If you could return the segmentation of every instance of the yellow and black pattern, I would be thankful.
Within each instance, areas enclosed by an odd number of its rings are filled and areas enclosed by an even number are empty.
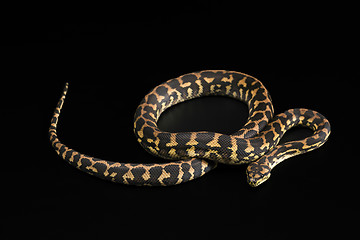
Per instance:
[[[134,118],[134,132],[139,143],[150,153],[164,158],[177,161],[161,164],[136,164],[113,162],[99,159],[84,155],[62,144],[57,137],[56,131],[58,119],[68,88],[67,83],[54,113],[49,132],[52,145],[60,156],[69,163],[83,171],[101,178],[126,184],[138,185],[161,186],[174,185],[194,179],[201,176],[216,167],[217,162],[228,164],[234,164],[251,163],[247,169],[248,181],[251,186],[257,186],[269,178],[271,169],[286,158],[318,148],[326,141],[330,133],[330,125],[326,118],[314,111],[305,109],[292,109],[273,117],[274,111],[269,93],[260,81],[246,74],[232,71],[216,70],[209,70],[186,74],[170,80],[156,87],[146,95],[136,110]],[[174,133],[161,131],[157,126],[157,121],[162,112],[176,104],[194,98],[208,95],[220,95],[232,97],[248,104],[249,112],[248,122],[239,130],[231,135],[227,135],[208,131]],[[303,140],[290,142],[283,145],[277,146],[280,139],[289,128],[302,124],[314,130],[314,135]]]

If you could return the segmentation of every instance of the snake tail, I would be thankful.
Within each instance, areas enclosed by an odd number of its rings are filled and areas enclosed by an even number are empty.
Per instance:
[[[154,163],[145,164],[139,163],[125,163],[109,161],[85,155],[74,150],[61,143],[57,135],[57,129],[58,121],[68,89],[69,84],[66,83],[60,99],[56,107],[51,120],[51,124],[49,130],[49,134],[51,145],[59,156],[71,165],[82,171],[105,180],[129,185],[148,186],[165,186],[174,185],[189,181],[200,177],[216,167],[217,163],[210,161],[195,159],[181,160],[169,163],[158,164]]]

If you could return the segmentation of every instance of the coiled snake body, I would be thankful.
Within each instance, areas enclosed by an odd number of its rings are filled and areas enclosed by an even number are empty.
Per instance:
[[[257,186],[269,178],[271,170],[280,162],[290,157],[316,149],[325,143],[330,133],[330,123],[324,116],[315,111],[302,108],[292,109],[286,111],[273,117],[274,111],[269,93],[260,81],[246,74],[232,71],[216,70],[208,70],[186,74],[167,81],[157,86],[145,96],[136,110],[134,118],[134,132],[138,141],[144,149],[150,153],[173,161],[160,164],[139,164],[115,162],[103,160],[80,153],[66,146],[59,141],[56,130],[59,116],[68,88],[67,83],[53,115],[49,131],[51,144],[63,159],[80,170],[103,179],[126,184],[137,185],[162,186],[174,185],[197,178],[215,168],[218,162],[226,164],[238,164],[249,163],[247,170],[248,183],[252,186]],[[247,123],[238,131],[230,135],[206,131],[173,133],[160,130],[157,125],[157,121],[162,112],[174,105],[181,102],[206,95],[217,95],[228,96],[243,101],[248,105],[249,115]],[[279,141],[287,130],[296,125],[306,126],[314,131],[313,135],[302,140],[294,141],[279,145]]]

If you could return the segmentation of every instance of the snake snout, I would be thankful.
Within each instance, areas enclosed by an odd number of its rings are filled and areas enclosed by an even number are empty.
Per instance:
[[[271,175],[270,169],[267,165],[259,164],[255,162],[249,165],[247,169],[247,180],[249,185],[253,187],[257,187],[258,186],[267,180]]]

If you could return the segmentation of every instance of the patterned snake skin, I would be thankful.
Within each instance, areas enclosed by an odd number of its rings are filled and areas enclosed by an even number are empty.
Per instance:
[[[269,93],[261,82],[255,78],[239,72],[219,70],[207,70],[183,75],[177,78],[171,79],[157,86],[146,95],[136,110],[134,118],[134,132],[137,140],[145,150],[152,154],[169,160],[171,162],[160,164],[138,164],[107,161],[85,155],[74,150],[61,143],[57,136],[57,128],[58,120],[68,89],[68,83],[65,87],[54,113],[49,131],[51,143],[58,155],[75,167],[85,172],[103,179],[126,184],[146,186],[167,186],[182,183],[202,176],[217,166],[218,162],[225,164],[249,164],[247,171],[248,184],[254,187],[259,185],[268,179],[273,168],[282,161],[290,157],[316,149],[326,142],[330,133],[330,123],[324,116],[315,111],[301,108],[288,110],[275,116],[271,99]],[[206,131],[173,133],[160,130],[157,125],[157,121],[162,113],[168,108],[178,103],[208,95],[218,95],[231,97],[247,103],[249,111],[249,117],[247,123],[235,133],[229,135]],[[294,141],[279,145],[279,141],[288,129],[298,125],[305,126],[313,130],[313,135],[302,140]]]

